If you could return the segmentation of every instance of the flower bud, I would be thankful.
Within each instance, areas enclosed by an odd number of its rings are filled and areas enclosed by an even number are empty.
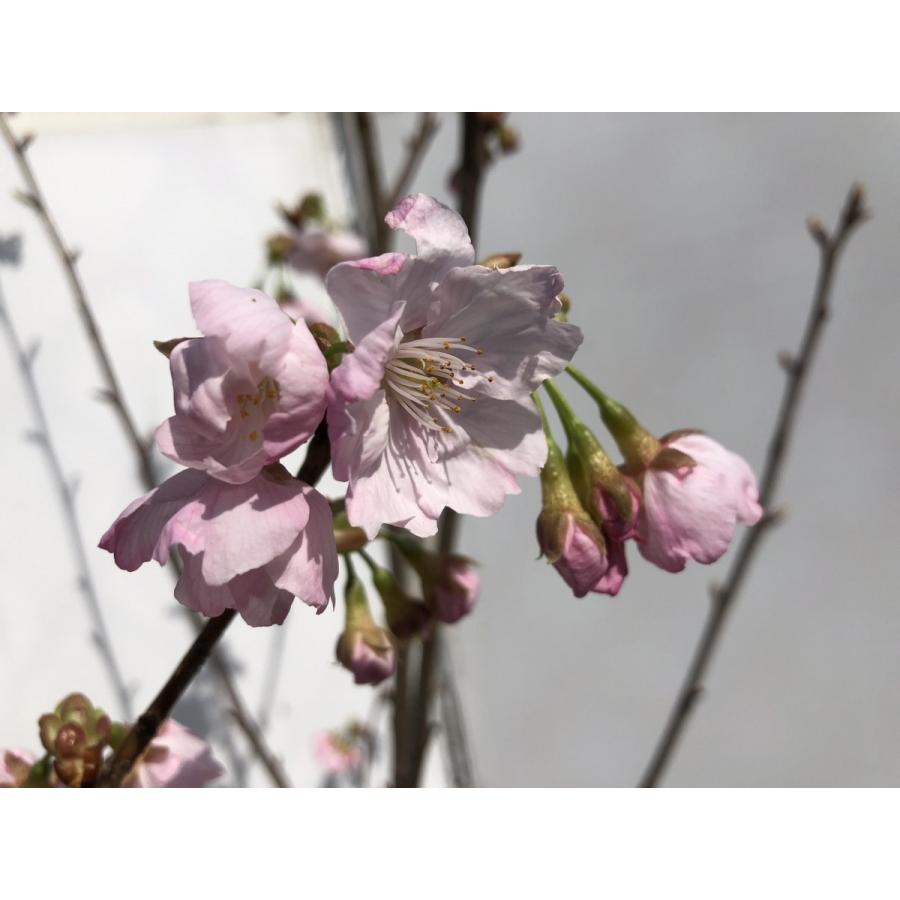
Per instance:
[[[537,535],[541,552],[553,565],[578,597],[582,597],[595,588],[607,572],[609,564],[605,540],[602,533],[580,503],[559,448],[548,435],[548,457],[541,474],[543,505],[537,523]]]
[[[61,782],[69,786],[78,787],[89,784],[94,780],[102,762],[102,754],[110,739],[112,728],[109,718],[101,709],[94,707],[84,694],[74,693],[64,698],[53,713],[45,714],[39,718],[39,733],[42,745],[53,760],[54,771]]]
[[[389,630],[400,639],[407,639],[427,632],[431,623],[431,617],[428,610],[424,604],[409,597],[402,589],[393,575],[386,569],[376,564],[367,554],[365,557],[371,568],[373,583],[383,603]]]
[[[376,685],[393,674],[395,662],[393,645],[387,633],[372,620],[364,587],[351,570],[345,595],[346,618],[345,627],[337,642],[336,655],[338,662],[353,674],[355,683]]]

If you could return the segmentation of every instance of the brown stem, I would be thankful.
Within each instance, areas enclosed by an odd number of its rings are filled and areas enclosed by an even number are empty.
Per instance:
[[[385,206],[385,195],[381,178],[381,162],[375,132],[375,126],[370,114],[366,112],[357,112],[356,122],[363,162],[370,222],[371,238],[374,243],[373,251],[376,255],[384,252],[387,246],[389,230],[383,218],[387,210]]]
[[[21,197],[40,219],[63,268],[89,341],[105,381],[104,396],[113,407],[137,460],[140,479],[147,491],[155,486],[156,480],[148,445],[142,440],[127,405],[76,266],[77,254],[69,250],[50,211],[26,153],[32,139],[30,135],[18,140],[9,124],[8,114],[0,113],[0,132],[12,152],[27,190]],[[232,715],[252,748],[265,747],[265,741],[234,683],[225,660],[217,653],[214,662],[214,669],[233,706]],[[283,786],[283,777],[268,762],[274,758],[270,750],[266,749],[264,754],[257,754],[275,784]],[[188,612],[188,616],[199,634],[201,627],[198,618]]]
[[[236,610],[226,610],[223,614],[209,620],[158,694],[130,730],[112,758],[106,770],[97,781],[97,787],[119,787],[131,771],[135,763],[155,736],[159,728],[187,687],[209,657],[216,643],[236,615]]]
[[[725,625],[762,537],[777,520],[771,506],[796,420],[799,401],[830,311],[829,302],[838,259],[855,227],[867,218],[862,188],[857,184],[851,188],[834,232],[830,236],[819,221],[810,221],[809,229],[820,250],[820,264],[810,312],[797,355],[785,365],[787,379],[760,481],[760,503],[766,512],[762,519],[745,534],[723,585],[712,590],[711,605],[701,635],[666,723],[640,782],[641,787],[657,786],[670,761],[703,688],[706,672],[723,633]]]
[[[394,207],[406,194],[434,136],[438,130],[439,124],[437,116],[430,112],[421,112],[415,130],[407,142],[407,150],[406,157],[388,196],[385,212]]]

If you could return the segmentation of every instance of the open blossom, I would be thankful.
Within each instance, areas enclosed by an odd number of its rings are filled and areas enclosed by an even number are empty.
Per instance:
[[[131,572],[152,558],[165,565],[172,547],[179,547],[183,567],[174,594],[182,604],[209,617],[217,616],[227,609],[236,609],[250,625],[282,624],[295,596],[322,612],[333,598],[338,566],[329,504],[317,491],[293,478],[281,465],[272,465],[244,484],[229,484],[193,470],[182,471],[128,506],[103,536],[99,546],[113,553],[117,566]]]
[[[35,761],[34,757],[26,751],[6,749],[0,748],[0,787],[20,787],[24,785]]]
[[[161,452],[180,464],[205,471],[216,478],[237,484],[254,478],[264,466],[291,452],[310,437],[324,414],[328,376],[326,364],[304,320],[293,322],[274,299],[257,290],[236,287],[223,281],[192,282],[189,289],[193,317],[204,337],[182,341],[171,352],[170,361],[176,414],[161,425],[155,436]]]
[[[347,517],[373,537],[384,522],[404,527],[420,537],[435,533],[440,512],[448,506],[462,513],[485,516],[498,512],[507,495],[520,492],[517,475],[537,475],[546,457],[546,442],[530,394],[546,379],[560,373],[583,339],[578,328],[554,320],[563,283],[558,270],[548,266],[521,266],[503,270],[473,265],[474,253],[463,219],[433,199],[420,194],[406,198],[385,218],[390,227],[402,229],[417,241],[418,256],[395,253],[335,266],[327,277],[327,290],[342,314],[355,349],[333,373],[328,418],[335,477],[348,481]]]
[[[214,756],[210,747],[205,741],[174,720],[168,718],[161,726],[158,732],[123,783],[123,787],[146,788],[193,788],[204,787],[222,775],[225,770]]]
[[[667,571],[680,572],[689,559],[711,564],[723,555],[731,542],[737,521],[751,526],[760,520],[763,511],[758,501],[758,487],[753,473],[746,461],[703,434],[683,433],[670,440],[663,439],[663,446],[687,455],[696,465],[658,467],[651,464],[642,475],[643,501],[638,525],[639,549],[645,558]]]

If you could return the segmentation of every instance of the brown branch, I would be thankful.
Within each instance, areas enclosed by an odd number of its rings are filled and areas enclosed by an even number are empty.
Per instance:
[[[387,247],[389,230],[382,217],[389,211],[385,208],[386,197],[381,180],[381,162],[375,132],[375,126],[370,114],[366,112],[357,112],[355,118],[363,161],[370,229],[370,238],[373,243],[373,253],[377,255],[383,253]]]
[[[431,142],[439,127],[439,121],[436,115],[430,112],[421,112],[419,116],[415,130],[407,142],[406,157],[387,198],[385,213],[392,208],[406,195]]]
[[[119,787],[131,771],[135,763],[150,743],[178,700],[209,657],[215,645],[235,616],[237,612],[233,609],[209,620],[158,694],[130,730],[113,756],[107,768],[97,782],[97,787]]]
[[[761,539],[778,519],[771,506],[782,471],[787,450],[796,422],[799,401],[830,311],[829,303],[838,259],[855,227],[868,218],[861,186],[857,184],[851,188],[834,232],[830,235],[818,220],[809,221],[809,229],[820,250],[819,270],[810,312],[798,352],[785,366],[787,379],[760,481],[760,502],[766,513],[760,522],[746,532],[723,585],[712,589],[711,605],[698,643],[667,721],[640,782],[640,787],[653,787],[657,785],[671,759],[698,699],[701,695],[707,670],[724,630],[728,615],[732,609]]]
[[[15,159],[28,191],[20,197],[38,216],[61,263],[89,341],[105,381],[104,396],[113,407],[137,460],[140,479],[146,490],[152,489],[156,483],[149,447],[141,438],[127,405],[76,266],[77,254],[69,250],[47,204],[26,153],[33,140],[33,136],[27,135],[20,139],[15,136],[4,113],[0,113],[0,130]],[[273,755],[269,749],[260,754],[259,747],[265,748],[265,741],[233,681],[226,661],[216,652],[212,666],[233,706],[232,715],[274,782],[277,786],[287,786],[280,767],[272,765]],[[197,617],[186,611],[189,618],[198,635],[202,636],[204,628]]]

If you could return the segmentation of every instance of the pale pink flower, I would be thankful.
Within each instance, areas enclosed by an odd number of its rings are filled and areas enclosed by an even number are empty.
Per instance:
[[[324,279],[328,271],[335,265],[342,262],[356,260],[364,257],[368,250],[365,240],[357,234],[346,230],[329,230],[315,224],[307,224],[299,231],[291,235],[291,246],[288,258],[291,265],[299,272],[311,272]]]
[[[638,525],[638,545],[643,557],[669,572],[681,572],[689,558],[705,564],[714,562],[724,554],[732,539],[737,521],[753,526],[762,516],[755,476],[746,461],[703,434],[689,432],[668,441],[664,439],[663,444],[691,457],[697,465],[672,469],[648,467],[642,476],[643,500]]]
[[[418,242],[418,256],[395,253],[338,265],[330,271],[326,283],[356,347],[333,373],[328,418],[335,477],[348,481],[347,510],[349,520],[373,537],[384,522],[404,527],[420,537],[435,533],[440,512],[447,506],[466,514],[485,516],[498,512],[507,495],[520,492],[517,475],[537,476],[548,452],[540,420],[530,396],[542,381],[561,372],[582,340],[579,328],[555,320],[563,281],[555,267],[523,266],[503,270],[472,265],[475,255],[462,218],[433,199],[421,194],[407,198],[385,218],[391,228],[404,230]]]
[[[174,720],[168,719],[163,722],[158,732],[123,783],[123,787],[138,788],[197,788],[204,787],[224,774],[225,770],[214,756],[208,743]]]
[[[304,320],[293,322],[274,299],[258,290],[239,288],[222,281],[193,282],[189,288],[193,316],[204,337],[182,341],[171,352],[170,361],[176,414],[161,425],[155,435],[160,452],[183,465],[202,470],[223,481],[242,483],[256,476],[262,468],[294,450],[310,437],[324,414],[328,376],[326,363]]]
[[[453,554],[437,562],[435,576],[430,588],[430,596],[433,603],[433,613],[438,620],[451,625],[470,613],[474,607],[480,593],[481,581],[479,573],[474,563],[465,557]]]
[[[334,597],[334,585],[338,568],[329,503],[316,491],[293,478],[281,465],[272,465],[244,484],[229,484],[192,470],[182,471],[128,506],[103,536],[99,546],[113,553],[118,567],[131,572],[152,558],[165,565],[172,547],[179,547],[183,569],[174,592],[179,602],[207,616],[217,616],[227,609],[236,609],[250,625],[282,624],[295,596],[322,612]]]
[[[0,749],[0,788],[7,787],[20,787],[25,784],[35,760],[32,754],[22,750]]]
[[[314,751],[317,762],[327,775],[336,776],[351,772],[359,767],[363,759],[362,749],[357,742],[352,741],[344,733],[332,731],[325,731],[316,735],[314,742]]]

